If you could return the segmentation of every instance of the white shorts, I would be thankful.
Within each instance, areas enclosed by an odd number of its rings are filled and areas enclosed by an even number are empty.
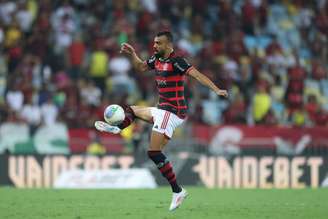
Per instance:
[[[153,119],[154,124],[152,130],[164,134],[166,137],[171,138],[175,129],[185,121],[176,115],[175,114],[165,110],[159,109],[155,107],[151,107],[151,112]]]

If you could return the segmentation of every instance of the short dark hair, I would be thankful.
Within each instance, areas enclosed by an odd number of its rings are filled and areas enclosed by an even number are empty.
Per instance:
[[[173,36],[171,32],[166,30],[165,31],[161,31],[156,34],[156,37],[165,36],[166,36],[167,39],[171,42],[173,42]]]

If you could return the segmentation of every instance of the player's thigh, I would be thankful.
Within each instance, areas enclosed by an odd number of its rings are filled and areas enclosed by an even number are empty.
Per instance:
[[[150,123],[152,123],[152,120],[151,107],[137,106],[131,106],[132,109],[136,117],[138,117],[138,118]]]
[[[155,132],[157,131],[152,131],[151,136],[149,150],[152,151],[159,151],[163,149],[168,142],[169,140],[163,133]]]

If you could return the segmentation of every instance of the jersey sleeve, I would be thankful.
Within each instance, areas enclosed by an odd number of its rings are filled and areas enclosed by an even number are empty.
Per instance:
[[[154,55],[152,56],[147,60],[145,62],[150,69],[155,69],[155,62],[156,58]]]
[[[192,66],[185,58],[179,57],[178,56],[175,60],[173,65],[175,70],[176,71],[180,74],[182,75],[187,73],[185,72],[188,72],[189,68],[190,70]]]

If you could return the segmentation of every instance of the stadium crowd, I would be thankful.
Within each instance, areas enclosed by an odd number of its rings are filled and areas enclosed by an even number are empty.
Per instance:
[[[119,53],[121,43],[128,42],[135,46],[139,54],[145,59],[152,54],[152,44],[154,35],[160,30],[167,29],[174,33],[176,49],[178,53],[185,55],[190,62],[222,88],[228,89],[230,95],[228,99],[220,99],[206,88],[191,80],[187,81],[186,92],[190,109],[189,121],[212,125],[223,124],[252,124],[295,126],[328,126],[328,0],[322,0],[137,0],[72,0],[68,1],[44,0],[0,0],[0,123],[7,121],[24,121],[34,128],[44,123],[50,125],[57,121],[63,121],[70,127],[92,127],[95,120],[101,119],[104,108],[110,103],[154,105],[157,101],[156,88],[152,72],[140,74],[135,71],[128,58]]]

